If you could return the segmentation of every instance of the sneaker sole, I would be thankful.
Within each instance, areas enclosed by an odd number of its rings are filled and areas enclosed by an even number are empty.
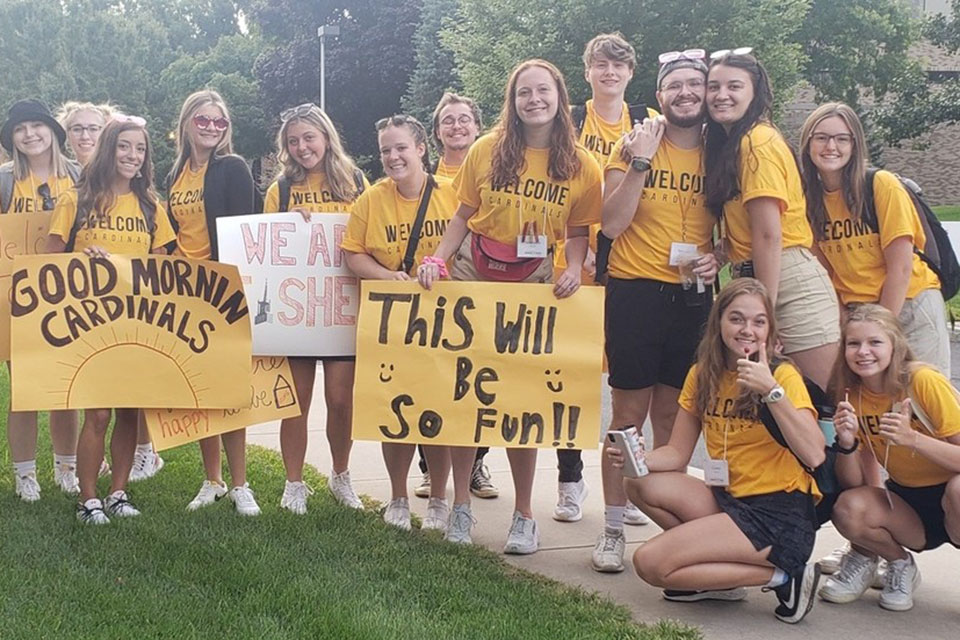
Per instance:
[[[801,596],[806,598],[806,602],[799,606],[794,614],[788,617],[775,614],[778,620],[790,624],[795,624],[800,622],[812,609],[816,599],[815,597],[821,574],[819,562],[813,565],[813,570],[808,573],[804,571],[803,582],[801,588]]]
[[[196,503],[192,501],[187,505],[186,510],[191,511],[195,511],[207,507],[211,506],[226,496],[226,494],[222,495],[216,496],[212,502],[200,503]]]
[[[593,562],[591,563],[594,571],[601,573],[619,573],[625,570],[625,565],[621,563],[619,566],[601,566]]]
[[[429,487],[424,488],[418,487],[414,491],[414,495],[419,498],[429,498],[431,491]]]
[[[715,601],[723,601],[732,602],[745,600],[747,597],[747,593],[745,589],[733,589],[731,590],[703,591],[698,593],[679,595],[669,595],[663,590],[662,595],[663,599],[674,602],[689,602],[706,601],[710,600]]]
[[[567,516],[559,514],[555,511],[552,516],[555,521],[562,522],[576,522],[582,519],[582,510],[574,516]]]
[[[913,600],[906,604],[892,603],[885,603],[881,596],[878,603],[880,607],[886,610],[898,612],[908,611],[913,608],[914,604]],[[912,589],[915,590],[919,587],[921,580],[920,573],[918,572],[914,581]]]
[[[505,545],[502,553],[509,555],[531,555],[535,553],[539,550],[539,539],[537,539],[534,545],[530,547],[525,547]]]
[[[482,490],[476,490],[472,488],[470,490],[471,494],[478,498],[485,499],[493,499],[499,497],[499,491],[494,489]]]
[[[868,589],[865,589],[859,593],[834,593],[827,590],[827,586],[825,585],[819,589],[817,595],[823,600],[835,604],[848,604],[859,600]]]

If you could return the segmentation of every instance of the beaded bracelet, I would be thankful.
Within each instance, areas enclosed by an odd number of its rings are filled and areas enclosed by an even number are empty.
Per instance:
[[[439,276],[442,278],[449,278],[450,276],[445,261],[439,257],[433,256],[425,256],[421,262],[421,266],[426,265],[434,265],[438,268]]]

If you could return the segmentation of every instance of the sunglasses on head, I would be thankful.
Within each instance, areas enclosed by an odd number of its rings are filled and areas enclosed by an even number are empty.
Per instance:
[[[377,131],[381,131],[389,126],[397,127],[412,124],[418,124],[417,120],[411,116],[405,115],[395,115],[378,120],[375,124],[375,128]]]
[[[44,183],[37,187],[37,194],[42,198],[42,211],[49,211],[55,209],[55,202],[52,196],[50,188],[48,184]]]
[[[706,56],[706,51],[700,47],[695,49],[689,49],[682,51],[672,51],[661,53],[658,57],[659,64],[662,65],[682,59],[691,60],[703,60]]]
[[[314,103],[305,103],[294,107],[289,108],[281,112],[280,116],[283,123],[294,117],[303,117],[309,114],[314,109],[320,109]]]
[[[116,114],[110,120],[123,124],[129,123],[142,128],[146,126],[146,120],[142,117],[123,114]]]
[[[731,55],[748,55],[753,51],[753,47],[738,47],[740,48],[718,50],[710,54],[710,60],[716,60]]]
[[[213,128],[217,131],[225,131],[229,126],[230,122],[227,118],[222,116],[215,118],[211,118],[202,114],[198,114],[193,117],[193,122],[198,128],[203,129]]]

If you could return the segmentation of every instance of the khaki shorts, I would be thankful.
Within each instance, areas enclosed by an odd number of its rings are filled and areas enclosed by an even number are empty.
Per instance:
[[[471,248],[473,233],[468,231],[465,237],[453,258],[450,268],[451,279],[455,281],[484,281],[487,280],[478,274],[473,261]],[[553,283],[553,257],[552,253],[543,259],[540,265],[532,274],[522,281],[528,283]]]
[[[950,375],[950,345],[944,299],[939,289],[931,288],[921,292],[911,299],[905,300],[898,318],[914,356],[918,360],[934,366],[949,379]]]
[[[813,254],[805,247],[790,247],[782,251],[780,277],[775,311],[780,339],[783,345],[783,354],[789,354],[839,342],[840,338],[840,321],[838,300],[828,274]]]

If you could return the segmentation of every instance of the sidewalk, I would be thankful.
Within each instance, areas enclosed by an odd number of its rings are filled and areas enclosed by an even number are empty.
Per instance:
[[[672,603],[661,599],[660,592],[639,580],[630,565],[622,574],[601,574],[592,570],[590,562],[594,541],[604,523],[599,451],[584,451],[584,476],[590,491],[585,504],[583,519],[576,523],[559,523],[550,518],[556,499],[556,457],[553,451],[540,451],[534,494],[534,509],[541,534],[541,551],[531,556],[502,556],[511,564],[606,596],[630,609],[638,622],[652,623],[662,618],[671,618],[701,627],[708,640],[763,640],[807,637],[857,639],[909,638],[945,640],[960,637],[957,627],[960,611],[960,553],[948,545],[917,557],[923,580],[913,611],[895,614],[877,607],[878,591],[870,590],[860,601],[847,605],[832,605],[818,600],[812,613],[797,627],[781,623],[774,618],[775,596],[752,589],[747,601],[737,603]],[[493,449],[486,459],[495,485],[500,489],[500,497],[492,500],[473,499],[472,508],[477,521],[473,535],[474,542],[501,552],[513,511],[513,487],[505,451]],[[386,503],[390,498],[390,486],[378,443],[356,442],[352,454],[351,473],[356,491]],[[331,465],[324,429],[325,414],[321,400],[311,413],[306,461],[328,475]],[[278,422],[250,428],[247,442],[277,449],[279,445]],[[639,545],[659,532],[655,524],[638,527],[626,526],[628,560]],[[820,532],[813,556],[821,557],[842,543],[839,535],[828,525]],[[411,494],[421,476],[414,460],[409,481],[411,510],[423,517],[428,502]],[[322,400],[322,372],[318,372],[314,397]],[[609,397],[604,402],[604,421],[609,419]],[[262,496],[260,500],[279,500],[279,496]],[[453,499],[450,485],[447,499]]]

